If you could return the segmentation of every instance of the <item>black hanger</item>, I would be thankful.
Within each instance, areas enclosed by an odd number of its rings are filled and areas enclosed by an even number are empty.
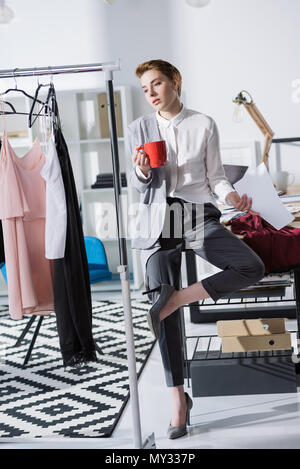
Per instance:
[[[28,93],[21,89],[17,88],[9,88],[9,89],[2,93],[0,94],[3,95],[4,95],[12,91],[16,92],[20,92],[24,94],[26,96],[32,99],[32,100],[35,99],[34,97],[28,94]],[[43,102],[38,100],[39,103],[43,104]]]
[[[23,90],[18,88],[10,88],[5,91],[6,92],[1,93],[2,96],[10,92],[20,92],[31,99],[34,100],[35,98]],[[17,112],[12,104],[6,101],[3,102],[7,104],[13,109],[13,112],[5,112],[5,114],[23,114],[28,115],[28,113]],[[42,101],[38,100],[35,101],[39,102],[37,103],[44,104]]]
[[[35,101],[35,97],[32,96],[25,91],[17,87],[17,83],[13,71],[13,77],[15,81],[15,88],[10,88],[5,91],[6,92],[1,93],[1,97],[13,91],[14,92],[19,92],[23,94],[27,97]],[[11,111],[6,111],[0,112],[0,114],[10,115],[11,114],[25,115],[29,115],[28,113],[24,112],[18,112],[12,104],[7,101],[2,100],[4,101],[2,102],[6,104],[11,108]],[[45,104],[41,101],[36,99],[36,103],[37,102],[41,104]]]
[[[10,112],[10,114],[15,114],[17,113],[13,105],[10,103],[6,101],[2,100],[2,102],[6,104],[11,108],[13,112]],[[7,112],[0,112],[2,114],[7,114]]]
[[[39,84],[36,90],[35,95],[33,98],[33,100],[29,114],[29,117],[28,122],[29,128],[31,128],[39,116],[40,116],[44,115],[48,113],[52,114],[52,110],[50,105],[49,104],[50,99],[53,94],[54,87],[52,82],[49,84]],[[43,102],[38,99],[38,95],[41,88],[46,86],[50,87],[49,88],[46,100],[47,101]],[[42,108],[41,108],[37,114],[33,113],[34,107],[37,102],[43,104]],[[34,120],[32,120],[32,116],[36,116]]]
[[[0,111],[0,115],[28,115],[29,117],[29,113],[27,112],[25,112],[17,111],[13,105],[10,102],[3,100],[3,103],[8,105],[11,109],[10,111]],[[2,96],[12,91],[16,92],[20,92],[24,94],[26,96],[32,99],[34,99],[34,97],[30,95],[23,90],[14,88],[12,88],[7,90],[3,93],[1,93]],[[39,100],[35,101],[43,105],[44,103],[41,101]],[[35,115],[37,114],[32,114]]]

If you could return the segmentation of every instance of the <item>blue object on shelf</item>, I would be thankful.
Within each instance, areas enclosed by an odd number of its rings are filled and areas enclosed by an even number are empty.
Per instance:
[[[7,278],[6,267],[5,263],[1,263],[0,265],[0,269],[6,283],[7,285]]]
[[[95,237],[85,236],[84,238],[86,251],[87,255],[90,280],[91,284],[106,280],[112,280],[112,274],[109,270],[108,265],[106,253],[103,244],[100,239]]]

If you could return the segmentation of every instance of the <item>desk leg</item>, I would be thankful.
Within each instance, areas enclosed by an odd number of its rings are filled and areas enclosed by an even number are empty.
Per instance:
[[[298,265],[293,269],[294,273],[294,292],[296,307],[297,332],[297,341],[298,347],[299,349],[300,341],[300,265]],[[300,363],[296,363],[295,368],[296,366],[296,374],[300,375]]]
[[[298,264],[294,269],[294,290],[296,306],[296,310],[297,330],[297,338],[299,341],[300,337],[300,267]]]

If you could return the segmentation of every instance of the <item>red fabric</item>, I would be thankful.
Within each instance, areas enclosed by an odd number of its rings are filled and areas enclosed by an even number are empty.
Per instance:
[[[291,266],[300,263],[300,229],[287,226],[279,230],[277,230],[271,225],[258,215],[253,215],[249,213],[230,221],[232,233],[243,235],[243,239],[259,256],[265,264],[266,273],[274,272],[278,272],[286,270]]]

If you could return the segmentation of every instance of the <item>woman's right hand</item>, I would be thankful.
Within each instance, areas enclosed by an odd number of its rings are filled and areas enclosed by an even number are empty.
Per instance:
[[[149,172],[151,168],[150,166],[150,162],[149,158],[146,153],[142,150],[137,149],[141,146],[137,145],[134,152],[133,158],[133,162],[136,164],[146,177],[150,176],[149,175]]]

